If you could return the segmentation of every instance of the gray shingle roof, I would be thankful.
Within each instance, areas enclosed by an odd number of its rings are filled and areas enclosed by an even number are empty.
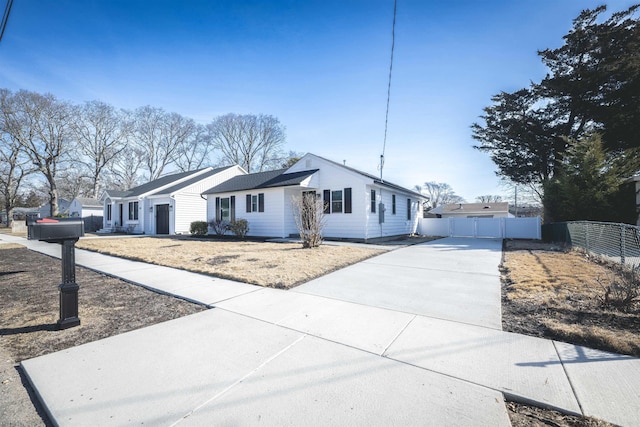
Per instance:
[[[212,176],[223,171],[232,167],[233,166],[226,166],[217,168],[203,174],[198,175],[185,181],[170,187],[166,189],[164,189],[159,192],[154,194],[170,194],[180,190],[189,186],[201,180]]]
[[[268,188],[298,185],[305,179],[319,170],[317,169],[291,173],[283,173],[288,169],[281,169],[279,170],[269,171],[236,176],[204,192],[203,194],[223,193],[264,188]]]
[[[194,171],[182,172],[161,177],[157,179],[133,188],[124,191],[116,190],[107,190],[107,194],[112,197],[134,197],[142,195],[163,187],[172,183],[193,175],[195,175],[208,168],[204,168]],[[168,189],[174,188],[178,188],[184,183],[180,183]],[[195,176],[195,180],[201,179],[200,176]],[[163,194],[168,193],[167,190],[163,190]],[[219,168],[218,172],[224,169],[226,168]]]
[[[77,200],[81,203],[83,207],[101,207],[103,206],[98,200],[94,198],[76,197],[76,201]]]

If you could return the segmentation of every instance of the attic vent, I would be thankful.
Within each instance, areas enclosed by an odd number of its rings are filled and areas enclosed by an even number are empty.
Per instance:
[[[307,168],[311,168],[312,164],[312,160],[311,159],[307,159],[305,163],[305,167]]]
[[[484,206],[483,209],[489,209],[492,207],[488,206]]]

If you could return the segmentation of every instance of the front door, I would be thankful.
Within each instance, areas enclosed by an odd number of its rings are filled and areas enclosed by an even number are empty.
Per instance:
[[[156,234],[169,234],[169,204],[163,204],[161,205],[156,205]]]

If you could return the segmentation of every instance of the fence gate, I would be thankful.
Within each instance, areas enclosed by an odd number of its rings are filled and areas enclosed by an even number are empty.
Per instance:
[[[419,232],[424,235],[452,237],[495,238],[514,238],[541,239],[541,224],[540,217],[533,217],[531,218],[425,218],[421,219]]]

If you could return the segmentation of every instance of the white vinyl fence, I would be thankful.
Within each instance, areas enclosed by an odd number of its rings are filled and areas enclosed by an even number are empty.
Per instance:
[[[540,217],[530,217],[528,218],[422,218],[419,227],[419,233],[423,235],[435,236],[458,237],[491,238],[511,238],[534,239],[541,239],[541,222]]]

